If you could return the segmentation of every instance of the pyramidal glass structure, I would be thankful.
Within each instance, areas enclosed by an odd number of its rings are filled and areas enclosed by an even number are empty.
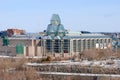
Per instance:
[[[53,14],[51,20],[50,19],[50,24],[48,25],[46,33],[47,39],[63,39],[63,38],[65,35],[65,31],[64,27],[61,23],[61,21],[59,15],[55,14]]]

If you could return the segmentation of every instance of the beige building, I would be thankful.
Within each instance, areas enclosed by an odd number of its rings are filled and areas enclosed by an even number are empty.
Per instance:
[[[36,40],[34,39],[32,40],[31,41],[32,45],[28,46],[24,46],[24,56],[32,57],[37,56],[41,57],[42,55],[42,51],[41,53],[42,49],[42,46],[40,46],[40,40]]]

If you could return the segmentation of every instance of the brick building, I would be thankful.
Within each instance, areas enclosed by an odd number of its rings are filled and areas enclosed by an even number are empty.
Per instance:
[[[7,32],[8,36],[17,35],[21,35],[25,34],[25,30],[15,29],[7,29]]]

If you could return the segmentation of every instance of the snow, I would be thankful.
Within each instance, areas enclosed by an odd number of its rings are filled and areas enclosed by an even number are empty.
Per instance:
[[[10,56],[8,56],[0,55],[0,58],[10,58]]]
[[[39,66],[52,65],[74,65],[87,66],[97,66],[107,68],[120,68],[120,60],[110,60],[96,61],[90,61],[84,60],[80,62],[64,61],[60,61],[48,63],[28,63],[25,65],[32,66]],[[108,64],[108,62],[109,62],[111,61],[114,63]]]
[[[38,72],[38,74],[43,74],[52,75],[50,74],[54,75],[58,75],[71,76],[69,75],[76,76],[96,76],[109,77],[120,77],[120,75],[114,74],[95,74],[83,73],[69,73],[57,72]]]

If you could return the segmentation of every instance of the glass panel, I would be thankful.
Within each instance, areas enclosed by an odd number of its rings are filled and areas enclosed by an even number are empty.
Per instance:
[[[78,40],[78,52],[82,51],[81,50],[81,40]]]
[[[70,51],[70,40],[65,39],[63,45],[63,52],[65,53],[69,53]]]
[[[46,46],[47,52],[51,52],[52,50],[52,40],[46,40]]]
[[[92,40],[92,48],[96,47],[95,46],[95,42],[94,41],[96,40]]]
[[[73,51],[76,52],[76,40],[73,40]]]
[[[61,52],[61,40],[55,40],[54,45],[54,52],[59,53]]]
[[[83,50],[85,50],[85,46],[86,46],[85,40],[83,40]]]
[[[90,49],[90,40],[88,40],[88,49]]]

